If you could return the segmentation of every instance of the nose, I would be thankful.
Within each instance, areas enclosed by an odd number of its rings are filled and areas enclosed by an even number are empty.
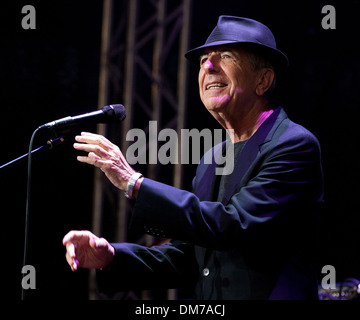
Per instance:
[[[203,69],[204,67],[205,72],[209,73],[216,72],[217,68],[217,58],[215,54],[210,54],[207,58],[206,62],[203,65]]]
[[[210,58],[208,58],[204,65],[204,67],[205,71],[209,72],[214,69],[214,65],[212,61],[211,62]]]

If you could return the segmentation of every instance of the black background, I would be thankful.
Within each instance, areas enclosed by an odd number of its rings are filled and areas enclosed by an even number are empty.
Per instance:
[[[292,120],[305,126],[317,136],[322,146],[326,205],[322,220],[321,245],[319,252],[319,277],[323,265],[333,265],[336,269],[337,280],[341,281],[349,277],[360,278],[359,218],[358,155],[359,136],[358,123],[360,103],[359,92],[360,87],[359,30],[360,1],[238,1],[194,0],[192,18],[191,47],[202,44],[215,25],[220,14],[228,14],[254,18],[268,25],[275,35],[279,49],[288,55],[290,62],[289,72],[279,86],[275,102],[283,106]],[[97,109],[102,7],[102,1],[2,1],[0,5],[1,16],[0,85],[0,166],[27,152],[32,132],[41,124],[70,115],[77,115]],[[88,300],[88,275],[85,270],[72,274],[65,260],[62,238],[71,229],[91,229],[93,168],[77,163],[71,138],[56,150],[34,154],[29,241],[29,263],[36,267],[36,289],[29,293],[31,299]],[[27,164],[23,162],[15,167],[0,171],[1,271],[3,296],[11,300],[21,300],[21,288],[26,196]],[[186,128],[219,128],[217,124],[202,106],[197,93],[197,69],[191,65],[189,79],[189,109]],[[336,8],[336,30],[325,30],[321,28],[322,7],[329,4]],[[21,9],[28,3],[36,8],[36,30],[23,30]],[[190,188],[194,165],[186,169],[186,188]],[[42,145],[49,137],[40,134],[35,141],[36,146]],[[95,131],[95,126],[80,127],[74,134],[82,130]]]

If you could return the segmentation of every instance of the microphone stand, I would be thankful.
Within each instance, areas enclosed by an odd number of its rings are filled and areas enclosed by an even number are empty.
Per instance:
[[[43,145],[38,148],[31,151],[31,155],[41,150],[52,150],[57,146],[64,142],[65,140],[64,136],[63,136],[53,139],[49,139],[46,144]],[[0,165],[0,170],[4,169],[8,169],[22,162],[29,157],[29,153],[27,153],[23,155],[1,166]]]
[[[0,169],[8,168],[17,164],[21,162],[27,158],[28,160],[27,190],[26,204],[25,225],[24,252],[23,257],[23,267],[27,266],[28,244],[29,221],[30,209],[31,187],[31,176],[32,156],[34,153],[44,149],[52,150],[56,146],[60,144],[65,141],[64,135],[60,137],[53,139],[49,139],[46,144],[36,149],[32,150],[34,140],[36,133],[42,128],[38,127],[33,133],[30,141],[29,148],[29,152],[22,156],[13,160],[6,164],[1,166]],[[25,290],[22,284],[21,300],[25,300]]]

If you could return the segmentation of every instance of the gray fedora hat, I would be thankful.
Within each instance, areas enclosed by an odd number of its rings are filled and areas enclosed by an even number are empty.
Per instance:
[[[268,27],[258,21],[247,18],[232,16],[226,16],[224,15],[219,17],[218,21],[216,26],[207,39],[204,45],[193,49],[187,52],[184,56],[189,60],[198,64],[199,58],[205,48],[210,47],[224,45],[230,45],[243,44],[254,49],[257,52],[269,61],[274,67],[277,74],[280,75],[287,69],[289,63],[286,55],[277,49],[276,42],[274,36]]]

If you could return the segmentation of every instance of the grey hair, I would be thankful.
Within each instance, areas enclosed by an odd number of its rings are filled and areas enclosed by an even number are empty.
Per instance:
[[[274,67],[270,61],[266,59],[266,58],[251,47],[245,48],[246,50],[247,56],[251,64],[252,69],[253,71],[257,71],[263,68],[269,68],[273,70],[274,72],[274,78],[272,83],[268,90],[265,92],[264,97],[268,100],[270,99],[275,89],[276,85],[276,72]]]

